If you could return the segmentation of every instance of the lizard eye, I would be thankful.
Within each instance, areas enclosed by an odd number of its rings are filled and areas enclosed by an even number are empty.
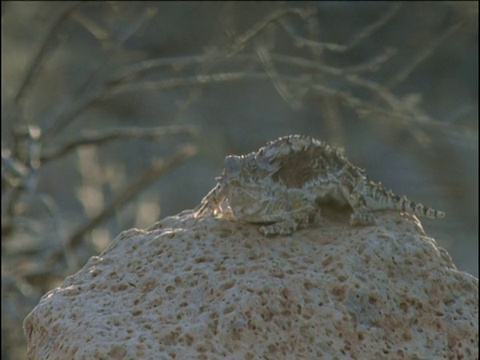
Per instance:
[[[224,173],[227,175],[231,176],[237,174],[239,170],[241,163],[241,157],[233,155],[229,156],[227,156],[224,161]]]

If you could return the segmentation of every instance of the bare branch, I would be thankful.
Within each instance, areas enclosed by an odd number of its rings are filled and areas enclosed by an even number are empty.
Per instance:
[[[466,23],[465,19],[462,21],[460,21],[449,27],[446,31],[436,38],[432,40],[428,46],[417,54],[417,56],[413,57],[412,61],[405,66],[391,79],[387,82],[386,87],[390,89],[398,85],[407,79],[414,70],[424,61],[433,54],[440,44],[457,31]]]
[[[15,97],[15,104],[21,104],[27,90],[31,85],[37,72],[43,64],[47,56],[54,46],[53,45],[57,40],[57,34],[58,30],[69,17],[72,11],[76,9],[82,2],[68,2],[65,8],[53,24],[45,39],[39,49],[33,60]]]
[[[355,35],[347,44],[344,51],[348,50],[356,46],[379,30],[389,22],[397,13],[402,6],[402,2],[398,1],[390,7],[391,8],[376,21],[371,24]]]
[[[92,90],[89,92],[85,91],[83,95],[79,97],[76,101],[72,103],[63,111],[56,117],[48,129],[46,129],[43,141],[46,141],[53,138],[76,119],[80,115],[100,101],[102,95],[104,91],[102,87],[101,89]]]
[[[368,26],[358,33],[344,45],[340,45],[335,43],[321,42],[314,40],[307,39],[298,35],[292,26],[285,21],[280,21],[280,23],[284,28],[289,36],[300,46],[306,46],[312,48],[316,48],[320,50],[326,49],[327,50],[337,52],[345,52],[356,46],[387,24],[390,19],[396,14],[402,5],[402,2],[397,2],[381,17],[376,21]]]
[[[143,191],[156,180],[174,167],[196,154],[197,150],[193,145],[184,145],[166,160],[160,160],[153,163],[139,178],[139,179],[129,186],[122,192],[120,193],[112,203],[104,208],[101,213],[96,216],[70,236],[64,247],[66,249],[71,249],[81,244],[85,235],[99,225],[104,222],[127,203],[136,197],[139,193]],[[55,261],[64,254],[64,249],[53,252],[49,257],[49,261]]]
[[[60,113],[58,117],[54,120],[53,124],[45,133],[45,138],[50,138],[58,133],[83,113],[96,104],[107,98],[120,92],[116,89],[124,83],[127,88],[135,88],[136,86],[129,83],[133,77],[157,67],[168,66],[181,66],[185,64],[195,63],[196,64],[217,62],[232,57],[246,45],[250,41],[271,23],[276,21],[285,15],[293,13],[303,17],[308,15],[304,9],[281,9],[271,13],[251,28],[244,34],[238,38],[227,52],[220,53],[216,52],[209,54],[190,57],[167,59],[161,59],[153,61],[147,61],[136,64],[129,68],[106,85],[100,85],[95,89],[90,89],[87,92],[88,86],[82,87],[83,93],[76,97],[77,101],[69,107],[67,111]],[[387,49],[384,53],[367,63],[359,66],[344,70],[319,64],[318,62],[285,56],[270,54],[271,60],[285,63],[300,64],[336,75],[340,75],[345,73],[366,71],[374,69],[393,55],[393,50]],[[187,84],[194,85],[201,84],[203,75],[198,75],[198,81],[191,81]],[[176,86],[174,79],[170,85],[165,84],[165,88],[180,86],[182,81]],[[145,81],[142,86],[144,91],[148,91],[149,85]],[[279,83],[274,81],[274,85],[280,90]],[[285,99],[285,91],[279,91]],[[278,80],[278,77],[271,77],[272,80]],[[245,56],[239,56],[239,59],[245,58]],[[289,101],[293,105],[296,101]],[[265,57],[263,57],[263,61],[265,64]]]
[[[284,82],[282,82],[276,69],[273,63],[270,55],[268,51],[265,46],[260,45],[256,45],[256,49],[257,53],[263,64],[265,69],[271,80],[275,88],[279,94],[284,100],[287,103],[294,109],[299,109],[301,106],[301,102],[294,97]]]
[[[96,103],[104,90],[104,86],[100,84],[103,76],[104,65],[100,65],[87,76],[84,82],[72,95],[72,101],[63,104],[58,106],[57,116],[52,116],[53,119],[51,123],[44,132],[42,139],[44,144],[52,139],[84,112]]]
[[[93,36],[97,39],[101,41],[107,40],[110,36],[109,32],[94,22],[91,18],[80,12],[76,12],[72,15],[72,19],[76,21],[77,23],[81,25]]]
[[[334,89],[314,81],[311,76],[300,76],[278,75],[278,79],[286,83],[303,87],[307,87],[311,90],[321,93],[326,96],[332,96],[340,98],[349,106],[362,112],[369,111],[381,114],[388,118],[392,119],[397,118],[410,121],[417,121],[426,125],[431,125],[443,128],[446,124],[441,123],[430,118],[424,114],[413,110],[409,107],[405,107],[403,101],[390,92],[389,90],[377,83],[367,80],[355,75],[350,75],[346,77],[347,81],[370,91],[377,95],[386,102],[391,110],[376,106],[361,99],[348,92]],[[270,75],[263,73],[256,73],[233,72],[229,73],[218,73],[205,75],[174,78],[157,81],[147,81],[130,84],[113,89],[108,93],[104,95],[104,100],[124,93],[147,91],[157,91],[179,87],[205,84],[212,83],[220,83],[238,81],[260,81],[271,80]]]
[[[89,145],[99,145],[116,140],[131,139],[135,139],[156,140],[160,137],[167,135],[181,135],[179,134],[196,135],[199,131],[199,127],[191,125],[187,125],[183,126],[179,125],[177,126],[170,126],[150,128],[140,128],[136,127],[124,128],[105,130],[97,133],[91,131],[83,136],[82,138],[74,140],[47,153],[44,152],[41,159],[43,163],[57,159],[75,150],[79,147]]]
[[[133,36],[147,23],[154,18],[158,11],[158,9],[151,7],[147,7],[140,16],[133,21],[126,27],[122,30],[118,36],[118,40],[117,41],[121,44],[125,43],[129,39]]]
[[[57,116],[53,119],[52,123],[45,132],[44,140],[47,141],[59,133],[69,125],[82,114],[96,104],[106,90],[107,86],[107,82],[104,77],[105,69],[110,67],[106,59],[86,80],[82,86],[74,93],[72,97],[73,101],[64,106],[64,111],[60,111]],[[119,47],[132,36],[156,14],[156,9],[147,8],[141,16],[115,38],[115,47],[110,46],[104,58],[107,59],[111,56],[116,47]],[[89,19],[81,14],[75,14],[75,20],[81,24],[91,33],[100,40],[106,40],[114,36],[98,26]]]
[[[272,61],[277,63],[290,65],[302,68],[324,72],[327,74],[338,76],[353,73],[371,72],[376,70],[392,57],[397,51],[391,48],[387,48],[381,53],[365,63],[345,68],[334,67],[322,64],[318,62],[300,57],[270,53],[269,56]],[[114,79],[110,81],[110,85],[120,85],[144,74],[145,73],[166,67],[176,69],[181,69],[187,66],[191,66],[207,62],[212,60],[212,55],[208,54],[198,55],[168,58],[151,59],[135,63],[124,68]],[[251,54],[237,54],[223,60],[243,62],[247,61],[254,62],[258,62],[260,58]]]
[[[286,15],[291,14],[295,14],[303,18],[309,15],[307,11],[303,9],[297,8],[283,8],[274,11],[270,13],[263,19],[258,22],[249,29],[241,36],[238,37],[234,40],[232,45],[225,54],[220,54],[219,59],[232,56],[244,48],[247,43],[253,38],[265,29],[270,24],[277,21]]]

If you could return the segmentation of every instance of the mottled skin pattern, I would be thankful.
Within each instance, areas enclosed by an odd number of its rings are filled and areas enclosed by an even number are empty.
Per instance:
[[[244,156],[226,156],[223,174],[216,178],[217,184],[202,200],[195,213],[197,217],[208,215],[222,215],[239,221],[264,224],[260,228],[260,232],[265,235],[287,235],[310,222],[319,211],[321,203],[330,202],[340,205],[349,205],[353,210],[350,221],[351,225],[367,225],[375,223],[374,212],[385,210],[397,210],[429,218],[444,218],[444,213],[411,201],[405,196],[397,196],[392,191],[384,189],[381,184],[370,181],[363,170],[353,165],[335,149],[324,143],[307,136],[291,135],[272,141],[257,151]]]

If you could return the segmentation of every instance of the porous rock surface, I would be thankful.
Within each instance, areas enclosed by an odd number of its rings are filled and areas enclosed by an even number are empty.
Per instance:
[[[145,231],[135,229],[123,232],[100,256],[91,258],[80,272],[67,278],[62,286],[46,294],[25,320],[24,326],[28,339],[28,359],[478,359],[478,279],[456,269],[449,255],[427,236],[416,218],[387,213],[376,216],[380,225],[355,228],[348,225],[348,217],[326,220],[286,237],[265,238],[258,233],[258,226],[213,218],[194,218],[189,211],[161,221]]]

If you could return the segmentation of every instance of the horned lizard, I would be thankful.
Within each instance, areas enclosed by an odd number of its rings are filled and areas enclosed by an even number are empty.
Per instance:
[[[445,217],[445,213],[413,202],[405,196],[397,196],[390,190],[384,189],[381,184],[370,181],[363,170],[353,165],[336,149],[322,142],[308,136],[298,135],[289,135],[270,142],[257,151],[243,156],[230,155],[225,158],[223,174],[216,178],[217,184],[202,200],[200,204],[195,210],[195,216],[220,215],[240,221],[263,224],[259,229],[261,233],[267,236],[274,235],[288,235],[309,223],[319,211],[322,203],[332,201],[336,204],[350,206],[353,211],[350,218],[351,225],[367,225],[375,223],[374,212],[385,210],[395,210],[433,219]]]

